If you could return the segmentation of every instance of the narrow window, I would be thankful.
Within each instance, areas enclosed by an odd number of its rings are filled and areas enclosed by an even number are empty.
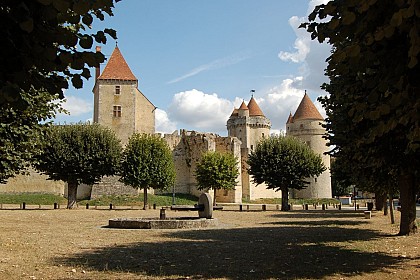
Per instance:
[[[119,105],[114,105],[113,108],[113,117],[121,117],[121,106]]]
[[[115,95],[120,95],[121,93],[121,87],[118,85],[116,85],[115,88]]]

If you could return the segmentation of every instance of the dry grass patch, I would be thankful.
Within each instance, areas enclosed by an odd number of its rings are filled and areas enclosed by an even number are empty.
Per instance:
[[[420,236],[397,237],[398,225],[389,225],[389,220],[380,213],[374,213],[372,219],[366,220],[361,212],[328,210],[324,211],[308,211],[298,210],[287,213],[276,211],[254,211],[250,212],[228,211],[214,212],[221,224],[220,228],[195,230],[126,230],[105,228],[109,219],[125,217],[159,217],[159,210],[62,210],[0,210],[1,225],[0,234],[0,279],[321,279],[417,279],[420,275]],[[169,211],[166,216],[195,216],[196,213],[175,212]]]

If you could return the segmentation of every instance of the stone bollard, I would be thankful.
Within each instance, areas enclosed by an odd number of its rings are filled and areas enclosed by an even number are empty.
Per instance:
[[[112,210],[113,208],[112,202],[109,206],[109,209]]]
[[[243,205],[241,203],[239,206],[239,211],[243,211]]]
[[[264,203],[262,206],[262,211],[266,211],[266,205]]]
[[[371,219],[371,211],[364,211],[365,220],[366,219]]]
[[[164,208],[160,209],[160,219],[166,219],[166,210],[167,209]]]
[[[54,209],[57,209],[58,207],[58,203],[54,203]]]

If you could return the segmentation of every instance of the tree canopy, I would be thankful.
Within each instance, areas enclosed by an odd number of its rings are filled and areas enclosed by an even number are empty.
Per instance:
[[[0,110],[0,183],[5,183],[9,177],[13,177],[16,173],[23,172],[31,164],[39,153],[42,142],[42,136],[46,128],[51,124],[48,120],[54,117],[56,112],[61,111],[59,103],[51,102],[56,97],[45,92],[41,92],[37,95],[32,97],[30,93],[23,93],[22,97],[27,104],[27,107],[10,107]]]
[[[103,176],[110,176],[116,174],[119,169],[122,149],[120,141],[116,136],[114,132],[109,129],[96,124],[91,125],[87,124],[77,124],[75,125],[57,125],[51,126],[44,137],[42,151],[37,157],[37,161],[35,164],[36,169],[47,175],[53,180],[62,180],[68,184],[68,208],[74,208],[76,201],[77,188],[79,184],[84,184],[91,185],[100,181]]]
[[[289,189],[304,189],[309,183],[306,178],[318,176],[326,170],[320,155],[315,153],[308,145],[296,138],[289,136],[275,136],[263,139],[257,144],[256,149],[250,153],[247,163],[250,165],[248,171],[252,176],[253,183],[260,184],[265,183],[268,189],[273,189],[277,191],[282,190],[282,211],[288,210],[288,193]]]
[[[385,181],[389,178],[397,178],[402,204],[401,213],[400,234],[408,234],[416,231],[415,218],[415,194],[419,187],[420,171],[420,99],[418,94],[420,87],[418,58],[420,50],[420,2],[410,0],[372,0],[366,1],[358,0],[346,1],[336,0],[317,6],[309,16],[309,23],[301,24],[311,33],[312,38],[322,42],[326,41],[332,45],[332,52],[329,58],[326,73],[330,79],[329,83],[322,86],[330,95],[320,99],[327,112],[326,127],[331,148],[330,154],[348,162],[345,166],[351,167],[354,175],[372,182],[375,177]]]
[[[175,169],[171,151],[165,140],[155,135],[141,134],[135,133],[130,137],[127,145],[124,150],[119,174],[121,175],[120,181],[127,185],[137,188],[144,189],[144,208],[147,209],[147,190],[150,188],[164,190],[174,185],[175,181]]]
[[[234,190],[237,183],[237,179],[239,175],[238,162],[237,158],[231,153],[224,153],[209,151],[204,153],[201,159],[198,163],[195,170],[195,175],[198,185],[197,189],[201,190],[212,189],[214,190],[213,204],[216,205],[216,190],[224,189],[227,190]]]
[[[0,51],[0,107],[9,106],[26,106],[27,99],[23,98],[24,93],[30,93],[37,96],[41,90],[63,98],[63,89],[68,88],[69,78],[74,87],[81,88],[83,83],[82,77],[86,79],[90,77],[89,67],[96,67],[106,59],[102,53],[89,51],[95,42],[100,43],[106,43],[108,35],[116,39],[115,31],[107,28],[96,32],[90,32],[94,19],[104,20],[106,15],[113,16],[114,0],[94,0],[88,1],[66,0],[3,0],[0,4],[0,36],[1,40]]]

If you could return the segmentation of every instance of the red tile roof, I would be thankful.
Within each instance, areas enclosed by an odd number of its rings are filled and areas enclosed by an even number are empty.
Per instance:
[[[286,123],[286,124],[293,123],[293,117],[291,113],[291,111],[288,118],[288,119]]]
[[[239,108],[239,110],[249,110],[249,109],[245,103],[244,100]]]
[[[305,91],[305,94],[295,113],[293,117],[293,121],[301,119],[303,119],[324,120],[324,119],[308,96]]]
[[[238,116],[238,111],[240,111],[236,108],[235,107],[231,115],[232,116]]]
[[[132,72],[124,58],[121,53],[118,47],[116,47],[113,52],[104,70],[98,79],[105,80],[120,80],[133,81],[137,81],[137,79]]]
[[[253,97],[252,97],[249,102],[248,104],[249,114],[251,116],[264,116],[264,115],[260,108]]]

